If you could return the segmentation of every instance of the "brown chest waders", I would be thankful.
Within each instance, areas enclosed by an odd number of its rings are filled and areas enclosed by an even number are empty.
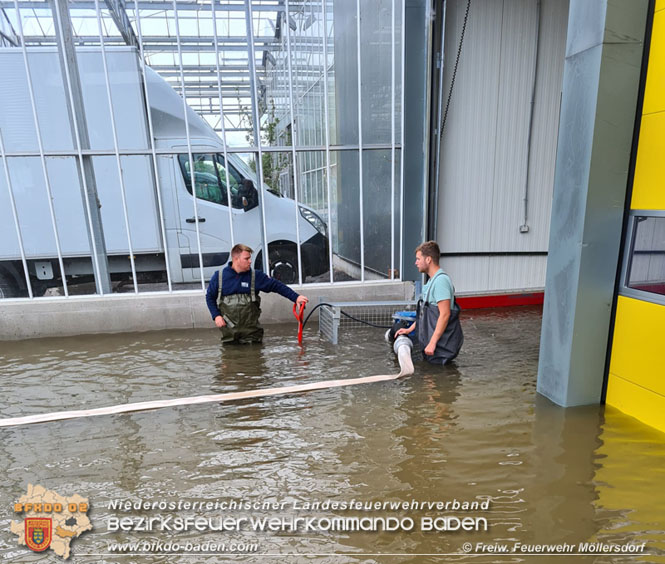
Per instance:
[[[250,294],[238,294],[222,295],[223,266],[218,270],[219,282],[217,305],[227,325],[221,328],[222,335],[221,340],[225,343],[235,342],[244,343],[261,343],[264,329],[260,326],[259,319],[261,313],[260,304],[260,297],[256,294],[255,285],[255,271],[251,270]]]

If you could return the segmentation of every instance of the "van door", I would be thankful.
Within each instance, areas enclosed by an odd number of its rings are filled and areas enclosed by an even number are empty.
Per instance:
[[[207,280],[218,268],[229,260],[231,244],[230,210],[228,204],[225,170],[213,153],[193,153],[194,175],[194,183],[197,200],[199,231],[204,276]],[[199,281],[201,276],[194,209],[189,154],[177,155],[176,166],[176,187],[181,235],[180,260],[185,281]],[[230,176],[231,184],[239,182]]]

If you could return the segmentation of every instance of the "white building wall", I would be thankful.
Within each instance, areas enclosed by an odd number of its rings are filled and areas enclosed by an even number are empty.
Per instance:
[[[489,292],[544,288],[561,89],[569,0],[486,0],[472,2],[454,89],[442,140],[437,229],[437,238],[445,257],[441,261],[453,278],[458,292]],[[444,103],[447,99],[466,7],[466,0],[448,0],[447,5],[445,40]],[[531,145],[527,146],[538,29],[538,62]],[[524,200],[529,150],[531,160],[529,169],[527,219],[528,232],[520,233],[520,226],[524,224]]]
[[[542,289],[544,284],[540,281],[545,279],[547,262],[547,255],[532,256],[528,255],[506,256],[444,256],[441,260],[441,267],[451,275],[457,293],[493,293],[497,292]],[[535,281],[537,285],[527,285]]]

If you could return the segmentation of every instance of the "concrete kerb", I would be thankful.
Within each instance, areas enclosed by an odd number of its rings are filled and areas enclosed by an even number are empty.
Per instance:
[[[214,328],[205,301],[205,296],[202,290],[189,290],[170,293],[118,294],[103,297],[93,296],[61,297],[29,299],[5,299],[0,302],[0,339],[5,341],[47,337],[173,329]],[[292,286],[295,291],[306,295],[310,300],[309,311],[320,301],[363,301],[408,300],[413,298],[414,286],[413,282],[382,282],[378,283],[342,283],[334,285],[316,285]],[[292,303],[277,294],[261,294],[263,315],[261,319],[263,324],[293,321]]]

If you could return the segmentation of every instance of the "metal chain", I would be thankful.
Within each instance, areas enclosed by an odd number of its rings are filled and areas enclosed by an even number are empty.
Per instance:
[[[440,131],[440,135],[442,136],[446,121],[450,104],[457,71],[462,49],[463,42],[465,34],[471,1],[472,0],[468,0],[463,23],[456,59],[455,63],[450,87],[442,122]]]

